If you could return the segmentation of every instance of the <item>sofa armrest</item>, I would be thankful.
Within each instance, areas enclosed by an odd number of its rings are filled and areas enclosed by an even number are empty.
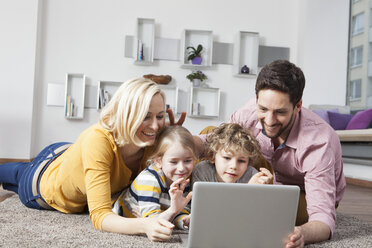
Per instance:
[[[372,130],[371,128],[369,129],[365,129],[345,130],[336,130],[336,132],[338,135],[341,142],[372,142]]]

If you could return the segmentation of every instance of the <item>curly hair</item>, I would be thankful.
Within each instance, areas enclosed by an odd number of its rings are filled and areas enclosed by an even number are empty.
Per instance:
[[[243,127],[238,124],[234,123],[225,123],[214,129],[211,134],[207,136],[206,143],[206,157],[209,161],[213,162],[215,158],[216,153],[222,149],[229,152],[236,153],[240,153],[247,154],[250,159],[250,164],[254,162],[259,159],[260,154],[260,145],[251,133],[249,129]]]

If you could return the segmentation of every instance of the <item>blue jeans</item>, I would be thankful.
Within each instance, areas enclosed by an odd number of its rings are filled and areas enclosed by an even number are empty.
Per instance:
[[[46,147],[36,156],[32,162],[20,162],[1,164],[0,167],[0,183],[2,183],[4,189],[12,191],[18,194],[21,201],[24,205],[30,208],[40,209],[44,209],[35,199],[42,199],[39,189],[39,183],[41,176],[44,171],[53,160],[66,150],[61,151],[56,154],[55,151],[58,148],[62,146],[71,143],[65,142],[58,142],[50,145]],[[37,195],[32,192],[33,180],[34,175],[38,168],[44,160],[49,160],[44,168],[41,172],[36,185],[37,189]]]

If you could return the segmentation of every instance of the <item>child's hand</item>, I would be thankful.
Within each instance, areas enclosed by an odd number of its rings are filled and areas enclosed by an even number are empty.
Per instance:
[[[270,171],[265,168],[260,168],[260,172],[259,172],[252,176],[253,177],[249,180],[248,184],[272,184],[273,182],[273,176]]]
[[[173,212],[177,214],[178,213],[188,204],[192,197],[192,192],[189,192],[187,196],[185,197],[183,196],[183,192],[185,188],[189,181],[189,179],[185,180],[184,178],[180,178],[172,183],[169,190],[169,194],[171,199],[171,203],[170,210],[171,208]]]
[[[183,226],[187,229],[189,229],[190,220],[191,216],[191,214],[188,215],[182,219],[183,223]]]

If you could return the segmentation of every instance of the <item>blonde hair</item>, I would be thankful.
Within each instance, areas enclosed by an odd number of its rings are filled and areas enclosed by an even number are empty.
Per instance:
[[[100,116],[100,124],[106,129],[113,134],[114,139],[118,146],[121,146],[133,143],[138,146],[146,146],[146,143],[142,142],[136,135],[137,130],[144,120],[148,112],[151,101],[154,95],[159,94],[161,95],[165,102],[165,96],[158,85],[150,79],[140,78],[136,78],[127,81],[121,85],[107,105],[102,110]],[[164,106],[164,112],[165,110],[165,104]]]
[[[182,148],[188,149],[191,153],[195,164],[196,158],[196,149],[193,137],[191,133],[185,128],[181,126],[177,125],[171,126],[166,126],[157,134],[153,152],[149,159],[149,163],[153,163],[156,158],[161,158],[169,148],[172,145],[176,142],[178,142],[184,147]]]
[[[222,149],[228,152],[236,153],[240,153],[247,154],[250,159],[250,164],[255,163],[259,158],[260,154],[260,147],[256,139],[254,138],[249,129],[243,127],[238,124],[234,123],[230,123],[226,124],[221,124],[219,127],[215,128],[211,134],[207,136],[206,145],[206,157],[209,161],[214,162],[216,153]]]

